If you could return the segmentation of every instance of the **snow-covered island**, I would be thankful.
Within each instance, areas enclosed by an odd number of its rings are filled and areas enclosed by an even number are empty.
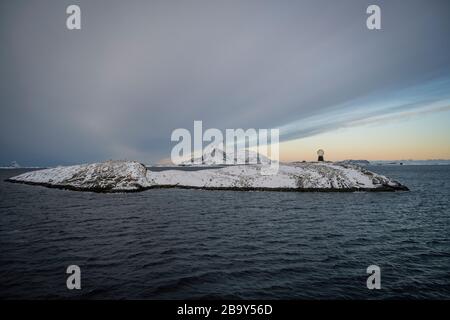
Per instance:
[[[408,190],[408,188],[398,182],[384,176],[373,173],[359,166],[345,163],[320,162],[280,163],[278,172],[274,175],[262,175],[261,170],[265,164],[230,165],[218,168],[203,168],[199,170],[185,170],[181,167],[160,171],[153,171],[137,161],[107,161],[102,163],[86,164],[46,169],[28,172],[8,179],[6,181],[81,191],[106,192],[127,192],[140,191],[155,188],[192,188],[214,190],[232,190],[307,191],[387,191]]]

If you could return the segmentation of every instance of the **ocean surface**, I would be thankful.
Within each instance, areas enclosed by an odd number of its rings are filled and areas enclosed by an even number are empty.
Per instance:
[[[22,298],[41,299],[67,298],[86,299],[211,299],[215,298],[260,299],[380,299],[406,298],[450,299],[450,166],[369,166],[372,171],[393,177],[409,187],[411,192],[381,193],[304,193],[213,191],[169,189],[151,190],[139,193],[107,194],[85,193],[3,182],[6,178],[28,171],[23,169],[0,170],[0,299]],[[81,290],[67,290],[66,285],[66,267],[73,264],[81,267]],[[366,267],[374,264],[381,268],[381,290],[368,290],[366,286]]]

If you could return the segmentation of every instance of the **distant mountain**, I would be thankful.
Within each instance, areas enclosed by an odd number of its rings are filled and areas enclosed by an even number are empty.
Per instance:
[[[10,166],[14,168],[20,168],[21,167],[17,161],[12,161]]]
[[[0,166],[0,169],[38,169],[42,167],[32,166],[21,166],[17,161],[13,161],[8,165]]]
[[[450,165],[450,160],[444,159],[432,159],[428,160],[383,160],[371,161],[371,164],[376,165]]]
[[[340,161],[340,163],[345,163],[350,164],[364,166],[372,164],[367,160],[356,160],[350,159],[348,160]]]
[[[182,165],[188,166],[191,165],[218,165],[235,164],[233,165],[242,164],[270,164],[271,160],[265,156],[258,153],[254,151],[246,149],[241,149],[236,152],[233,157],[231,154],[227,154],[224,150],[216,146],[206,149],[201,157],[193,158],[189,160],[182,162]]]
[[[1,166],[0,168],[5,169],[14,169],[21,168],[21,167],[17,161],[12,161],[9,165]]]

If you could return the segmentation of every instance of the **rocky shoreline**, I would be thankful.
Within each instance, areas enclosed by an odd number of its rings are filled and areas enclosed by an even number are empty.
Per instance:
[[[159,185],[137,188],[139,189],[127,190],[122,190],[99,188],[90,188],[76,187],[68,185],[61,185],[45,183],[40,183],[23,181],[19,181],[11,179],[7,179],[4,181],[12,183],[39,186],[63,190],[86,192],[105,193],[132,193],[155,189],[183,189],[217,191],[230,191],[279,192],[386,192],[405,191],[409,191],[409,188],[403,185],[397,186],[384,186],[377,188],[297,188],[269,188],[257,187],[253,188],[243,187],[202,187],[188,186],[166,185]]]

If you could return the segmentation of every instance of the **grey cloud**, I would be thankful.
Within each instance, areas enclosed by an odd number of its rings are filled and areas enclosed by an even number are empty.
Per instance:
[[[194,120],[203,120],[206,127],[229,128],[268,128],[286,125],[294,120],[329,114],[333,107],[374,92],[393,91],[448,73],[450,66],[450,45],[448,41],[450,26],[450,3],[446,1],[377,1],[382,9],[382,31],[370,32],[365,27],[365,10],[372,1],[258,1],[254,0],[122,1],[19,1],[0,2],[0,94],[1,98],[0,141],[2,150],[0,163],[16,160],[23,163],[40,165],[92,161],[113,158],[134,158],[148,163],[168,156],[171,148],[170,135],[173,129],[181,127],[192,128]],[[65,8],[75,2],[82,8],[82,31],[65,30]]]

